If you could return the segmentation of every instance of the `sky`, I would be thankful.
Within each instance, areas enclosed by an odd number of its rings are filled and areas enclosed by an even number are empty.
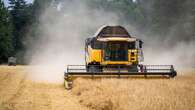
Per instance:
[[[6,6],[8,6],[8,2],[9,4],[8,0],[3,0]],[[31,3],[35,0],[24,0],[28,2],[26,3]],[[136,2],[136,0],[132,0],[135,2]]]
[[[6,6],[8,6],[9,1],[7,0],[3,0]],[[28,2],[26,3],[31,3],[35,0],[24,0]]]

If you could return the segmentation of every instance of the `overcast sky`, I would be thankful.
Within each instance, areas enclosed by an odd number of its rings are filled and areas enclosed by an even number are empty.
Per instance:
[[[8,0],[3,0],[6,6],[8,6],[8,2],[9,4]],[[24,0],[28,2],[26,3],[31,3],[35,0]]]
[[[8,2],[9,4],[8,0],[3,0],[6,6],[8,6]],[[24,0],[28,2],[26,3],[31,3],[35,0]],[[136,0],[132,0],[135,2],[136,2]]]

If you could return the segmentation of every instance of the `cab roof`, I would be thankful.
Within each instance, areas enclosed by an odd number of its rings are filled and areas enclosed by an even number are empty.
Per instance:
[[[100,28],[98,30],[95,34],[94,37],[99,38],[105,38],[114,37],[127,38],[131,38],[131,37],[127,30],[123,27],[119,25],[114,26],[110,26],[106,25],[104,26],[103,26]]]

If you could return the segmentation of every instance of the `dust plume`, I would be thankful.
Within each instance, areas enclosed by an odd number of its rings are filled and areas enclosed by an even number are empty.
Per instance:
[[[59,82],[63,82],[63,74],[65,70],[67,65],[72,64],[84,64],[84,42],[87,37],[92,37],[96,30],[103,25],[115,24],[124,26],[128,30],[131,35],[141,39],[145,42],[144,45],[145,64],[173,64],[177,69],[186,68],[193,68],[195,64],[194,61],[195,54],[194,47],[195,47],[193,31],[194,28],[192,24],[194,18],[187,7],[187,1],[182,7],[186,8],[183,10],[178,9],[181,5],[177,3],[178,7],[173,7],[173,11],[178,13],[169,19],[175,19],[175,21],[169,26],[169,23],[162,23],[159,29],[163,31],[157,35],[153,33],[147,34],[147,30],[152,26],[152,22],[151,16],[156,16],[155,14],[169,18],[171,13],[166,13],[169,7],[165,4],[160,12],[163,13],[155,13],[155,7],[153,7],[153,1],[142,1],[144,9],[146,16],[147,23],[146,27],[143,27],[145,31],[142,31],[136,28],[136,26],[124,22],[129,19],[123,19],[125,18],[116,12],[110,10],[108,11],[103,8],[94,8],[88,5],[89,1],[85,0],[81,2],[77,0],[61,0],[55,3],[51,3],[46,9],[39,12],[42,12],[39,17],[39,25],[37,29],[39,34],[36,38],[36,42],[29,46],[29,50],[27,53],[27,55],[30,60],[30,64],[34,66],[30,75],[34,79],[40,81]],[[168,24],[169,28],[165,28],[164,24]],[[137,4],[139,4],[139,0],[137,0]],[[173,2],[165,2],[170,4]],[[185,15],[184,19],[182,17]]]
[[[145,34],[145,36],[143,32],[140,36],[142,36],[142,37],[145,42],[144,48],[145,56],[145,64],[173,64],[176,68],[177,70],[184,69],[194,68],[195,66],[195,49],[194,51],[195,43],[195,27],[194,23],[195,17],[193,13],[194,8],[194,4],[195,2],[192,0],[185,1],[181,0],[162,1],[150,0],[137,0],[140,5],[143,9],[143,12],[145,16],[146,23],[144,28]],[[153,30],[151,33],[151,29]]]
[[[31,57],[30,65],[36,65],[32,72],[31,77],[36,80],[54,82],[59,82],[63,81],[63,74],[65,70],[67,65],[74,64],[84,64],[84,46],[85,38],[94,36],[93,35],[100,26],[107,24],[118,24],[118,18],[116,14],[108,12],[104,12],[104,10],[98,10],[92,9],[87,6],[85,2],[82,2],[75,0],[71,1],[63,1],[58,4],[54,6],[50,6],[41,14],[40,18],[39,31],[41,32],[36,41],[37,41],[31,48],[30,46],[30,50],[27,55]]]

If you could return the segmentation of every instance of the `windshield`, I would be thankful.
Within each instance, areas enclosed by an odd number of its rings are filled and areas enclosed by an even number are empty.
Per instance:
[[[128,43],[126,42],[109,42],[105,44],[104,51],[104,60],[107,61],[127,61],[128,59]]]

